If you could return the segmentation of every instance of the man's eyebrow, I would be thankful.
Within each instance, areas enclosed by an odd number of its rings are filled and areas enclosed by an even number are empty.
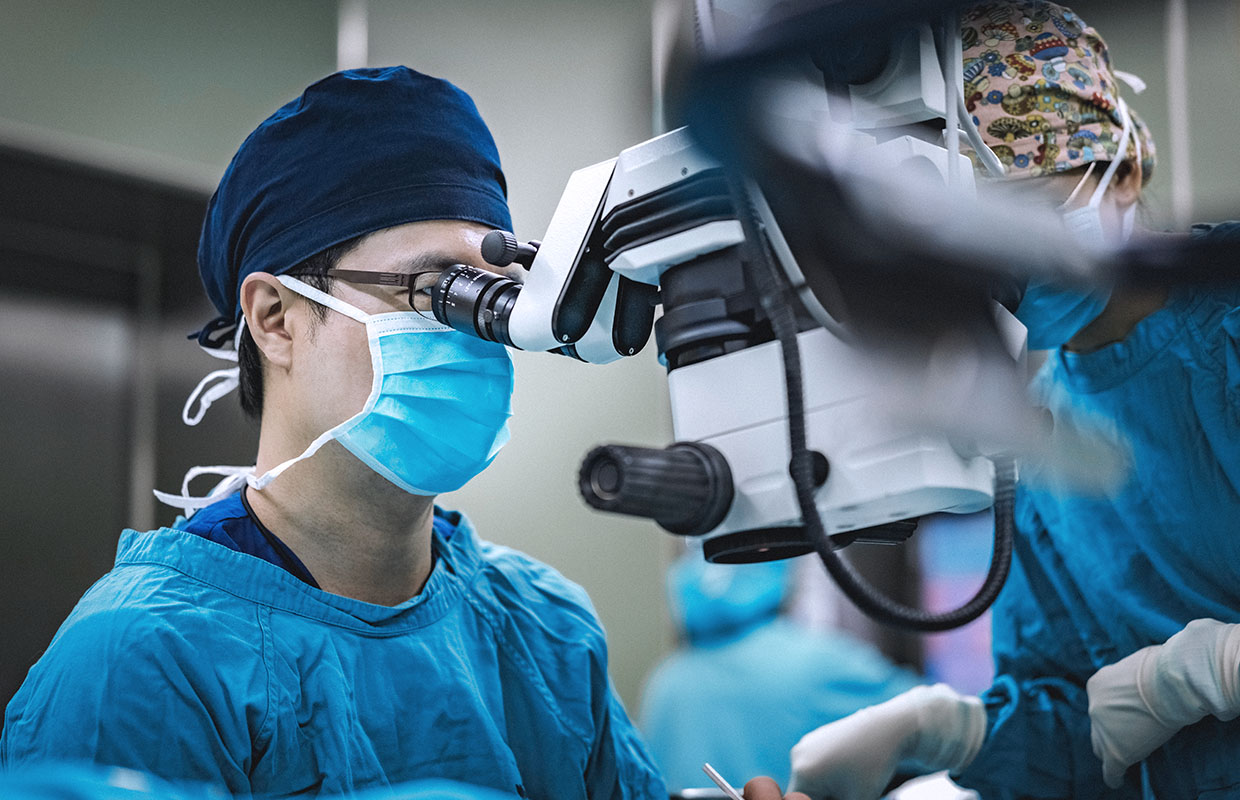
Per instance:
[[[440,271],[461,262],[458,257],[441,251],[427,251],[403,260],[397,263],[395,271],[411,274]]]

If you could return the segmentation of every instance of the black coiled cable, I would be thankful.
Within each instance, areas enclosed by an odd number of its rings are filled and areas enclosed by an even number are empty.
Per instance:
[[[994,547],[986,579],[973,597],[957,609],[940,613],[907,606],[888,597],[872,586],[838,554],[824,528],[816,506],[813,455],[807,445],[802,373],[795,315],[782,286],[778,269],[760,233],[756,212],[742,179],[733,173],[729,175],[730,187],[745,235],[746,263],[782,351],[786,388],[791,456],[790,471],[807,534],[829,573],[849,599],[866,614],[883,623],[919,632],[938,632],[960,627],[976,619],[992,605],[1005,582],[1010,569],[1014,530],[1015,462],[1009,458],[995,459]]]

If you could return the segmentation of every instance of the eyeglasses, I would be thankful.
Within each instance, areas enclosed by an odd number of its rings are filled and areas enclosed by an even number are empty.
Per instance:
[[[387,286],[395,286],[407,289],[407,301],[411,309],[417,310],[413,299],[418,293],[428,294],[435,281],[418,280],[428,275],[437,276],[443,273],[442,267],[414,272],[401,273],[338,269],[330,269],[325,272],[326,276],[354,283]]]

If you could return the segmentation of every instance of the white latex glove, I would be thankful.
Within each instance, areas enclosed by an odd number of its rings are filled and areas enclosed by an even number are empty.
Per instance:
[[[1240,716],[1240,626],[1202,618],[1194,621],[1161,645],[1146,647],[1095,673],[1087,682],[1092,750],[1103,763],[1103,778],[1109,787],[1118,788],[1128,767],[1144,759],[1183,728],[1212,714],[1225,722]]]
[[[986,714],[979,698],[962,696],[943,684],[917,687],[879,705],[868,707],[840,720],[821,727],[804,736],[791,751],[793,775],[789,790],[803,792],[816,800],[827,797],[837,800],[874,800],[880,797],[902,762],[913,762],[926,773],[942,770],[960,771],[974,759],[986,734]]]

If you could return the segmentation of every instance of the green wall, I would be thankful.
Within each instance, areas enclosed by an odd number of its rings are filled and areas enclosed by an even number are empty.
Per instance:
[[[34,127],[141,151],[158,160],[181,165],[190,179],[201,183],[218,176],[245,135],[280,104],[298,95],[305,85],[335,69],[336,4],[331,0],[203,0],[112,0],[103,3],[86,0],[5,0],[0,8],[0,140],[7,129]]]
[[[1234,156],[1240,137],[1240,4],[1233,0],[1191,0],[1187,3],[1189,26],[1189,119],[1194,221],[1240,216],[1240,164]],[[1069,4],[1106,39],[1116,68],[1138,74],[1149,85],[1146,92],[1138,96],[1123,86],[1124,95],[1150,127],[1162,153],[1147,195],[1151,225],[1170,226],[1171,200],[1168,88],[1166,77],[1165,4],[1160,2],[1115,2],[1111,0],[1084,0]]]

